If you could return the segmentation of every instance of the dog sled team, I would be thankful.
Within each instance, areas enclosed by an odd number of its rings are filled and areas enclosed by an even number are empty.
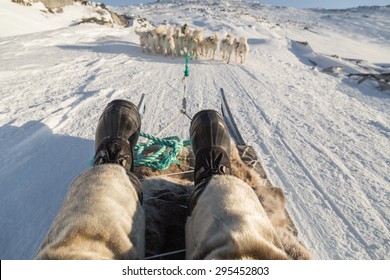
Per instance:
[[[218,46],[222,56],[222,60],[227,63],[230,63],[232,53],[234,52],[235,62],[239,60],[241,64],[245,62],[249,51],[249,46],[246,37],[239,37],[238,39],[230,33],[220,40],[218,33],[205,37],[204,30],[196,29],[191,32],[188,25],[184,24],[181,28],[176,28],[172,26],[164,25],[160,25],[153,29],[149,30],[143,30],[136,28],[135,33],[139,36],[141,48],[143,52],[153,54],[161,54],[165,56],[176,56],[189,55],[195,59],[201,57],[214,59]]]

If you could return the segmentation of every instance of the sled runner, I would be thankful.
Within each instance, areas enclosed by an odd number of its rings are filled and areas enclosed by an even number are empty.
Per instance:
[[[177,139],[165,138],[166,141],[181,142],[176,158],[168,167],[162,170],[141,165],[135,167],[134,172],[140,178],[144,195],[144,206],[146,217],[145,247],[146,259],[185,259],[185,225],[187,217],[187,210],[188,200],[193,187],[193,174],[194,158],[189,141],[185,143]],[[255,192],[263,206],[271,222],[275,227],[286,250],[291,257],[295,259],[309,258],[309,254],[306,249],[297,239],[298,233],[285,207],[286,202],[282,189],[276,187],[268,180],[265,172],[259,161],[254,149],[245,142],[238,129],[231,112],[223,89],[221,89],[221,107],[223,116],[235,145],[232,145],[231,158],[232,174],[249,184]],[[143,148],[141,153],[137,152],[137,156],[148,157],[163,149],[158,139],[154,139],[153,144]],[[143,95],[138,105],[140,113],[144,115],[146,103]],[[163,153],[154,158],[159,161]],[[168,147],[169,150],[174,150],[174,147]]]

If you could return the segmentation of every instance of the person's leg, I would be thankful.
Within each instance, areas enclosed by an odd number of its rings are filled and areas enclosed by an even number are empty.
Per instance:
[[[75,179],[63,204],[37,254],[36,259],[142,259],[144,255],[144,233],[145,229],[144,214],[142,208],[142,195],[140,183],[132,172],[133,165],[132,150],[138,138],[140,127],[140,117],[136,106],[129,102],[121,100],[115,100],[106,107],[99,121],[96,133],[95,166]]]
[[[241,180],[230,175],[230,139],[227,127],[219,113],[209,110],[200,112],[193,117],[190,131],[193,150],[195,157],[195,187],[190,199],[189,209],[190,213],[186,225],[186,259],[287,259],[287,255],[284,251],[276,233],[261,204],[251,187]]]

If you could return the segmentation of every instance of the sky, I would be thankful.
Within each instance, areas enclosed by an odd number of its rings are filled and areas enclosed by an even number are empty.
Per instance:
[[[328,1],[320,0],[261,0],[258,2],[274,5],[290,6],[294,7],[303,8],[326,8],[330,9],[337,8],[347,8],[361,6],[369,6],[378,5],[382,6],[386,5],[390,5],[390,0],[337,0],[326,0]],[[108,5],[114,6],[118,6],[137,3],[146,3],[157,2],[154,0],[99,0],[103,2]]]

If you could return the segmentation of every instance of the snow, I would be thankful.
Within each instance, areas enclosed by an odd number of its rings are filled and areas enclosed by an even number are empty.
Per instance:
[[[359,84],[346,73],[389,73],[390,50],[390,7],[362,7],[346,10],[305,10],[271,6],[241,1],[221,1],[217,6],[193,1],[189,3],[173,4],[168,3],[136,5],[118,8],[116,11],[145,17],[153,23],[185,24],[205,29],[209,34],[231,32],[238,36],[247,36],[251,48],[246,64],[223,64],[218,52],[215,62],[208,59],[190,60],[187,100],[187,111],[190,116],[202,109],[220,109],[219,88],[223,88],[244,139],[255,148],[271,181],[285,190],[289,211],[299,231],[299,237],[317,259],[390,259],[390,178],[390,118],[389,91],[379,91],[375,82],[369,80]],[[31,259],[55,216],[72,180],[88,167],[94,151],[94,136],[97,120],[104,107],[111,99],[124,98],[137,103],[145,93],[147,105],[142,127],[143,132],[157,134],[179,113],[182,104],[184,59],[149,55],[141,52],[134,28],[106,27],[92,24],[74,25],[82,16],[89,13],[88,8],[76,5],[65,8],[63,14],[48,14],[40,11],[41,6],[23,7],[5,0],[0,0],[0,144],[3,150],[0,156],[0,259]],[[189,121],[184,117],[166,131],[164,136],[177,135],[183,139],[188,139]],[[323,72],[327,67],[337,67],[333,74]],[[295,41],[310,43],[305,46]]]
[[[84,6],[79,3],[75,3],[74,5],[69,5],[62,8],[63,12],[59,13],[55,13],[49,12],[41,2],[33,3],[31,7],[29,6],[18,5],[8,0],[0,0],[0,37],[19,35],[45,31],[51,30],[55,30],[77,24],[81,19],[95,17],[100,19],[101,17],[110,18],[111,16],[101,9],[90,6]]]

